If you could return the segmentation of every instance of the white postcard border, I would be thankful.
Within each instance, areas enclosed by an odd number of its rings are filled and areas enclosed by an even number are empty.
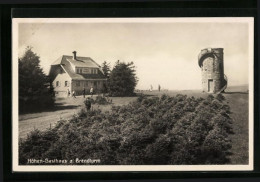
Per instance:
[[[104,171],[249,171],[253,170],[254,140],[254,17],[228,17],[214,18],[216,17],[206,18],[202,17],[200,18],[13,18],[12,21],[12,160],[12,166],[13,172],[37,172],[41,171],[50,172],[54,172],[58,171],[63,172],[72,171],[76,172],[83,171],[87,172]],[[38,165],[19,165],[18,158],[18,147],[19,135],[18,137],[19,130],[18,123],[19,125],[18,108],[18,66],[18,27],[19,23],[175,23],[173,22],[191,23],[189,22],[200,23],[214,22],[219,23],[229,22],[236,23],[248,23],[249,31],[249,83],[249,165],[110,165],[88,166],[80,166],[72,165],[68,166],[56,165],[46,165],[42,166]]]

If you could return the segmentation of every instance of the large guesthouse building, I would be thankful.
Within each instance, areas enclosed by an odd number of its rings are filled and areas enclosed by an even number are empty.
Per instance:
[[[82,95],[84,88],[87,95],[89,92],[91,87],[93,87],[94,93],[98,93],[102,92],[106,79],[100,65],[99,65],[93,60],[89,57],[79,57],[76,55],[76,51],[74,51],[72,56],[63,55],[54,62],[51,66],[49,74],[55,94],[55,96],[60,97],[66,97],[70,93],[74,91],[76,95]]]

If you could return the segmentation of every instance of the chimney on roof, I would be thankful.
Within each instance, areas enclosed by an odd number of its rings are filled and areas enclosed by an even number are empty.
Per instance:
[[[74,51],[72,52],[73,54],[73,59],[76,60],[76,53],[78,52]]]

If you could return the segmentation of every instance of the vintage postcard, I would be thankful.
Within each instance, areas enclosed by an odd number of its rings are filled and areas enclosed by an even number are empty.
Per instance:
[[[12,137],[13,172],[52,171],[204,171],[253,171],[254,99],[254,19],[249,17],[231,18],[227,17],[219,18],[210,17],[206,18],[12,18],[12,94],[13,98]]]

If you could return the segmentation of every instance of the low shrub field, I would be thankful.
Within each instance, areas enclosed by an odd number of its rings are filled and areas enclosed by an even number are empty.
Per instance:
[[[164,95],[160,97],[152,97],[140,96],[136,101],[124,106],[113,106],[111,111],[103,112],[99,110],[95,110],[87,112],[83,109],[75,117],[68,121],[64,120],[59,121],[54,128],[43,131],[36,130],[30,133],[26,139],[19,141],[19,163],[22,165],[28,165],[28,159],[53,159],[57,160],[96,159],[100,161],[99,165],[165,165],[170,164],[179,165],[183,164],[187,165],[194,164],[228,164],[231,146],[230,136],[232,133],[232,120],[229,115],[230,109],[222,95],[214,96],[210,95],[206,98],[200,98],[188,97],[185,95],[178,95],[174,97]]]

